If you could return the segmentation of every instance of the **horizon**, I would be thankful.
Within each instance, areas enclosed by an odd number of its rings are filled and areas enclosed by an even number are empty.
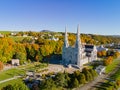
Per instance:
[[[27,30],[26,31],[24,30],[25,31],[21,30],[0,30],[0,34],[2,32],[38,32],[38,33],[42,31],[44,30],[37,31]],[[116,34],[117,35],[111,34],[101,34],[89,33],[79,33],[81,34],[85,34],[88,35],[86,34],[90,35],[88,34],[96,35],[109,36],[120,36],[120,35]],[[52,32],[55,33],[65,33],[65,31],[61,32],[53,31],[49,30],[47,30]],[[67,33],[77,34],[76,33],[78,32],[71,32],[67,31]]]
[[[0,32],[1,30],[6,31],[34,31],[49,30],[57,32],[63,32],[65,31],[65,27],[66,25],[68,29],[67,31],[72,33],[76,33],[78,23],[79,25],[80,23],[80,29],[81,33],[86,33],[102,35],[119,35],[120,33],[120,25],[119,27],[120,19],[120,5],[119,7],[120,1],[118,0],[78,0],[80,1],[74,0],[69,1],[67,0],[21,0],[10,0],[12,1],[6,0],[1,0],[0,3],[0,12],[1,10],[0,19]]]

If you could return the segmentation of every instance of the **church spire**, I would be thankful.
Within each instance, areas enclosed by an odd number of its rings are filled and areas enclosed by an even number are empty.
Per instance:
[[[80,66],[81,66],[82,62],[81,64],[81,48],[82,50],[81,46],[80,33],[80,28],[78,24],[77,30],[76,41],[75,47],[77,51],[77,65]]]
[[[78,24],[77,30],[76,41],[75,47],[78,48],[79,48],[81,43],[80,36],[80,28]]]
[[[65,36],[64,43],[64,47],[68,47],[69,45],[68,41],[67,28],[65,26]]]

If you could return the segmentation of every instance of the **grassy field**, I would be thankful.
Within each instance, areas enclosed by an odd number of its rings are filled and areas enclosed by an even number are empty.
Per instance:
[[[112,62],[114,63],[109,64],[111,65],[106,66],[106,73],[108,73],[114,70],[119,63],[120,65],[120,58],[116,59]]]
[[[3,80],[14,77],[15,76],[21,75],[25,75],[25,71],[21,69],[19,69],[13,68],[15,69],[11,69],[4,71],[0,72],[0,81]]]
[[[14,77],[14,76],[25,75],[26,73],[25,72],[30,70],[31,71],[38,71],[43,68],[48,66],[46,65],[48,64],[42,64],[44,63],[35,62],[37,63],[33,63],[22,66],[19,66],[16,68],[11,69],[3,71],[0,72],[0,81],[3,80]]]
[[[35,62],[36,63],[32,63],[22,66],[17,67],[20,69],[23,69],[29,71],[29,70],[33,71],[44,68],[45,67],[47,67],[47,64],[43,63]]]
[[[120,80],[120,68],[115,74],[110,77],[114,79],[116,80]]]
[[[12,32],[8,31],[0,31],[1,34],[10,34]]]
[[[5,87],[7,85],[14,85],[12,84],[23,82],[22,79],[16,79],[14,80],[13,80],[3,83],[0,84],[0,90],[1,90],[1,88]]]

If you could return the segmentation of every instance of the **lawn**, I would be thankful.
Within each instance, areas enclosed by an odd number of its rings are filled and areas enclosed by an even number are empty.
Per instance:
[[[23,82],[22,79],[16,79],[14,80],[13,80],[6,82],[0,84],[0,90],[1,90],[1,88],[5,87],[7,85],[14,85],[12,84]]]
[[[39,70],[37,69],[41,69],[48,66],[46,65],[48,64],[43,63],[36,62],[28,64],[27,65],[21,66],[20,66],[17,68],[22,69],[29,71],[29,70],[34,71]]]
[[[0,31],[1,34],[10,34],[12,32],[8,31]]]
[[[19,66],[16,68],[11,69],[3,71],[0,72],[0,81],[3,80],[14,77],[14,76],[25,75],[26,73],[25,72],[30,70],[31,72],[31,70],[34,71],[38,71],[43,68],[48,66],[47,65],[47,64],[37,62],[35,63],[31,63],[23,66]]]
[[[21,75],[25,75],[25,71],[21,69],[13,68],[14,69],[10,69],[5,71],[0,72],[0,81],[3,80],[14,77],[15,76]]]
[[[110,77],[114,79],[116,80],[120,80],[120,68],[115,74]]]
[[[114,63],[109,64],[111,65],[106,66],[106,73],[108,73],[114,70],[119,63],[120,65],[120,58],[116,59],[112,62]]]

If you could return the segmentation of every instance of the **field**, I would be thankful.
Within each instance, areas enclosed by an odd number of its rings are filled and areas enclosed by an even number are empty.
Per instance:
[[[21,76],[25,75],[25,72],[28,71],[38,71],[43,68],[48,66],[47,65],[47,64],[37,62],[35,63],[31,63],[26,65],[20,66],[19,66],[16,68],[11,69],[0,72],[0,81],[3,80],[14,77],[15,76],[23,75]]]
[[[31,63],[26,65],[18,66],[18,67],[3,71],[0,72],[0,81],[5,80],[11,78],[15,77],[13,76],[18,76],[22,75],[23,76],[27,74],[25,72],[30,70],[37,71],[41,70],[45,67],[47,67],[47,64],[36,62],[35,63]],[[22,82],[22,79],[18,78],[20,79],[16,79],[5,82],[0,84],[0,90],[3,86],[4,87],[9,84],[13,84],[12,85],[19,82]]]
[[[12,84],[23,82],[22,79],[17,79],[13,80],[0,84],[0,90],[1,90],[1,88],[5,87],[7,85],[14,85]]]
[[[116,80],[120,80],[120,68],[115,74],[110,77],[114,79]]]
[[[10,34],[12,32],[8,31],[0,31],[1,34]]]
[[[116,68],[119,63],[120,65],[120,58],[116,59],[112,62],[114,63],[109,64],[111,65],[106,66],[106,73],[108,73],[112,71]]]
[[[0,81],[3,80],[14,77],[14,76],[25,75],[25,71],[21,69],[13,68],[14,69],[10,69],[5,71],[0,72]]]

